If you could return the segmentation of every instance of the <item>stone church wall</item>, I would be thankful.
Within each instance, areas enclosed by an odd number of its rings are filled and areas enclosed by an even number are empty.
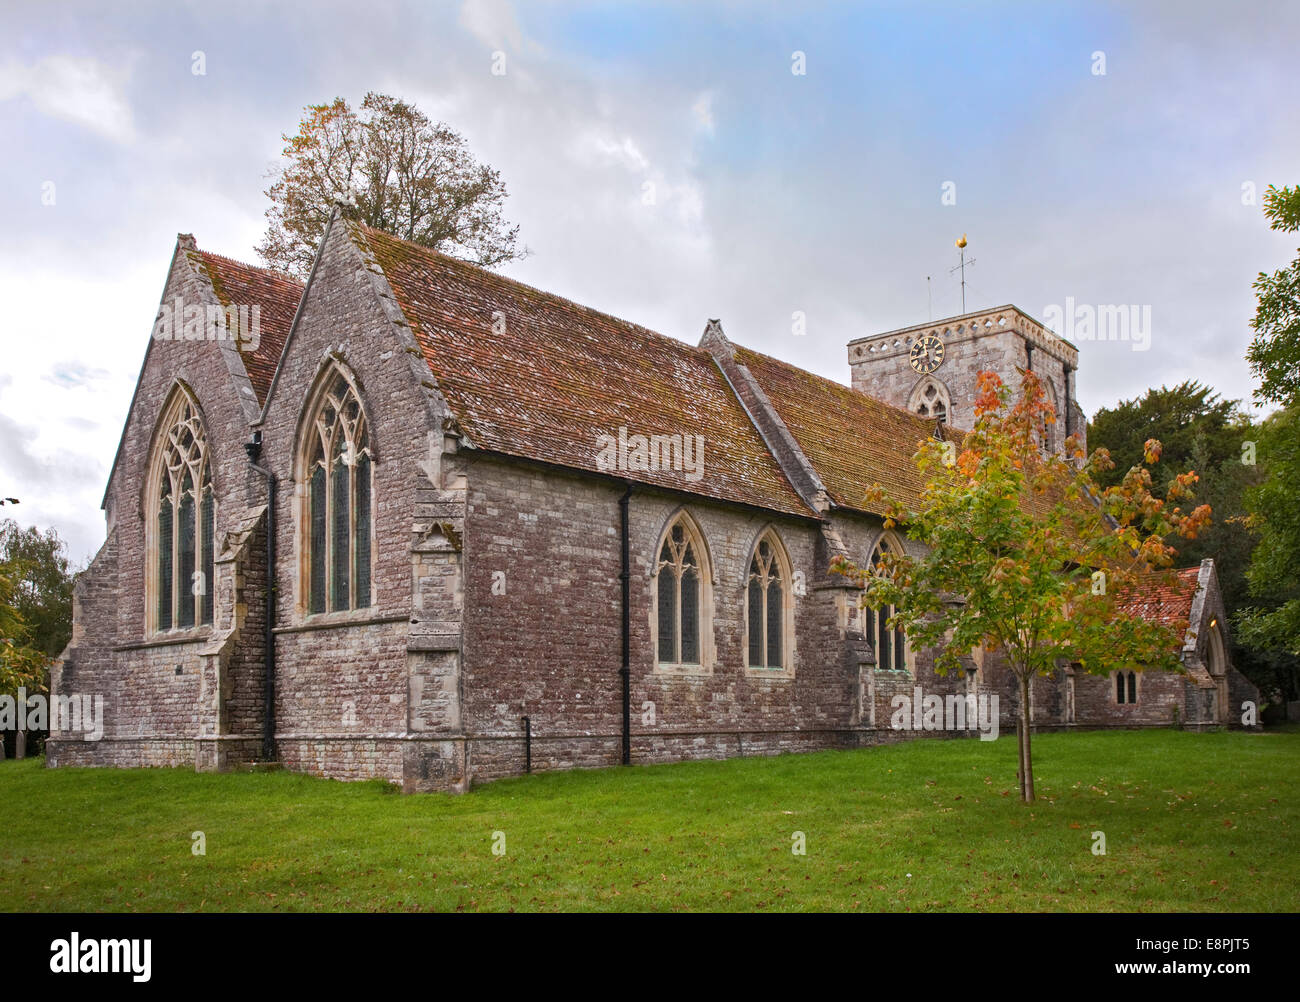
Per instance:
[[[52,763],[74,765],[147,765],[192,762],[198,710],[199,651],[213,632],[208,625],[155,637],[146,634],[145,490],[159,418],[178,380],[193,394],[203,415],[216,498],[215,539],[237,526],[260,487],[248,470],[244,449],[250,412],[230,375],[230,342],[153,339],[150,332],[145,359],[105,501],[109,540],[80,584],[81,606],[77,629],[66,656],[72,667],[63,669],[55,692],[103,695],[104,703],[104,738],[97,742],[85,742],[72,735],[52,734],[48,747]],[[189,243],[183,241],[161,299],[170,308],[179,296],[186,305],[214,305],[218,302],[209,284],[196,273]],[[109,597],[99,576],[108,572],[114,593]],[[100,571],[105,551],[114,570]]]
[[[275,474],[275,742],[278,759],[286,768],[343,779],[384,778],[411,790],[451,789],[524,771],[524,716],[531,720],[533,769],[609,766],[622,760],[620,482],[480,452],[458,440],[425,361],[381,274],[340,221],[330,230],[263,418],[245,379],[231,377],[229,347],[213,341],[152,341],[107,494],[108,540],[76,587],[74,639],[52,675],[55,692],[102,695],[106,733],[97,743],[60,731],[48,743],[48,764],[227,767],[259,750],[265,710],[263,646],[267,483],[251,469],[244,446],[254,430],[261,433],[261,461]],[[965,659],[968,676],[935,674],[931,651],[913,651],[907,673],[877,670],[852,593],[826,572],[836,546],[864,565],[882,529],[880,519],[836,510],[826,525],[637,485],[631,496],[631,757],[639,764],[850,747],[946,733],[892,728],[895,697],[999,694],[1001,729],[1014,728],[1018,693],[998,654]],[[203,410],[216,492],[216,539],[240,536],[212,627],[146,635],[145,487],[158,417],[179,378]],[[372,594],[367,607],[308,616],[299,533],[306,491],[294,459],[305,407],[322,373],[341,364],[356,384],[368,420],[373,457]],[[711,656],[695,671],[659,667],[652,618],[658,548],[669,522],[683,506],[702,534],[711,571]],[[1116,704],[1113,679],[1078,676],[1071,687],[1064,674],[1035,682],[1034,722],[1042,725],[1162,726],[1201,697],[1182,675],[1144,674],[1136,705]],[[761,531],[776,531],[795,573],[793,665],[785,672],[747,668],[745,614],[749,562]],[[163,299],[216,303],[184,243]],[[854,364],[854,386],[890,400],[907,395],[916,379],[903,356],[889,386],[862,383],[864,367]],[[1007,367],[1024,363],[1021,337],[1008,330],[978,339],[981,353],[997,347]],[[977,362],[955,343],[942,375],[972,381]],[[242,741],[234,757],[195,746],[214,736]],[[1232,672],[1230,694],[1237,704],[1254,689]],[[957,425],[965,382],[950,385]],[[1036,351],[1035,368],[1060,362]]]
[[[416,494],[427,478],[421,464],[429,461],[431,414],[407,345],[378,297],[375,281],[342,221],[333,226],[322,251],[295,330],[280,365],[270,404],[262,424],[263,459],[277,476],[276,748],[286,767],[338,778],[376,777],[403,782],[408,715],[409,670],[407,644],[412,606],[411,542]],[[338,361],[354,379],[367,417],[373,462],[372,596],[368,607],[308,616],[299,537],[306,485],[296,481],[295,448],[305,409],[322,371]]]
[[[612,765],[621,761],[621,613],[619,507],[622,485],[539,467],[484,459],[473,462],[466,519],[465,729],[472,777],[479,780],[523,771],[523,715],[531,717],[533,769]],[[838,746],[846,743],[852,687],[826,637],[834,631],[834,609],[810,586],[795,602],[795,677],[779,678],[745,667],[743,615],[748,564],[758,534],[774,524],[796,570],[812,581],[817,530],[812,524],[695,500],[684,505],[703,533],[712,569],[714,663],[689,676],[658,670],[650,617],[656,547],[682,500],[667,493],[637,487],[630,500],[632,760],[641,763]],[[504,594],[493,594],[493,581],[504,582]]]

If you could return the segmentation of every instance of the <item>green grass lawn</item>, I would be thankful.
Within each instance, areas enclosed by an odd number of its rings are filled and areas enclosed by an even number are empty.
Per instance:
[[[1039,802],[1029,808],[1016,802],[1014,736],[993,742],[920,740],[879,749],[535,775],[487,784],[466,795],[395,795],[382,783],[345,784],[282,772],[200,775],[187,770],[45,770],[42,761],[0,762],[0,910],[50,910],[956,910],[1295,911],[1300,900],[1299,732],[1189,734],[1155,729],[1141,732],[1050,734],[1034,738]],[[1107,855],[1092,854],[1093,831],[1105,832]],[[207,855],[192,854],[191,835],[204,832]],[[806,856],[791,853],[795,831],[805,833]],[[504,832],[505,855],[492,854],[494,832]]]

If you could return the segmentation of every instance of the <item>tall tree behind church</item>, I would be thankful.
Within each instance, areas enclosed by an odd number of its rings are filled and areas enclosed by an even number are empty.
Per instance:
[[[1143,463],[1145,441],[1154,438],[1163,444],[1158,463],[1150,465],[1152,494],[1163,499],[1169,481],[1175,472],[1189,468],[1197,473],[1196,498],[1212,506],[1214,522],[1193,540],[1165,540],[1178,546],[1177,565],[1190,567],[1206,557],[1214,558],[1229,614],[1249,603],[1246,570],[1256,540],[1243,523],[1246,491],[1264,479],[1253,452],[1243,452],[1244,443],[1257,441],[1259,430],[1237,400],[1224,400],[1211,388],[1194,380],[1149,390],[1140,397],[1097,410],[1087,426],[1090,447],[1107,448],[1115,468],[1097,473],[1098,482],[1104,487],[1117,486],[1130,469]]]
[[[487,267],[525,256],[528,250],[518,243],[518,226],[509,226],[502,214],[507,191],[497,171],[474,160],[463,137],[443,122],[434,123],[411,103],[371,91],[356,112],[340,97],[331,103],[307,106],[297,134],[283,136],[285,163],[272,172],[273,183],[265,193],[273,202],[267,211],[268,229],[256,252],[270,266],[305,280],[336,201],[352,202],[360,221],[399,237]]]
[[[1264,483],[1247,496],[1252,524],[1259,536],[1248,574],[1251,590],[1259,605],[1243,613],[1239,631],[1257,648],[1271,647],[1300,657],[1300,582],[1294,570],[1300,565],[1300,497],[1296,496],[1300,476],[1300,248],[1291,264],[1269,275],[1261,271],[1254,285],[1257,295],[1257,311],[1252,323],[1255,333],[1246,357],[1261,383],[1255,394],[1260,401],[1281,404],[1283,409],[1269,417],[1260,436],[1259,454],[1268,476]],[[1273,230],[1290,233],[1300,231],[1300,186],[1277,188],[1270,186],[1264,198],[1264,211]],[[1297,698],[1297,673],[1291,671],[1289,698]]]

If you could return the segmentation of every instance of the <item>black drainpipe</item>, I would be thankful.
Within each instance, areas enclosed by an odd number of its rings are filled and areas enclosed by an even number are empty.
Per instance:
[[[1026,337],[1025,342],[1027,363],[1026,368],[1029,372],[1033,370],[1033,344]]]
[[[630,625],[631,621],[630,598],[630,561],[629,504],[633,489],[632,483],[628,482],[624,493],[619,501],[620,511],[622,610],[621,637],[622,643],[621,690],[622,712],[622,765],[629,765],[631,761],[630,736]]]
[[[261,430],[254,432],[252,440],[244,445],[252,468],[267,479],[268,489],[268,499],[266,529],[266,565],[264,632],[264,663],[265,667],[264,706],[263,760],[269,762],[274,760],[275,703],[275,650],[274,632],[276,603],[275,520],[276,492],[277,481],[275,475],[269,470],[258,465],[262,444]]]
[[[1072,370],[1071,366],[1067,363],[1063,363],[1063,371],[1065,395],[1065,437],[1068,439],[1072,432],[1071,425],[1071,402],[1070,377]]]

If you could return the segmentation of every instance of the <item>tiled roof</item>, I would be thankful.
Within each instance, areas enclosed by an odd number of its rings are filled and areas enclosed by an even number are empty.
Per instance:
[[[1155,577],[1148,585],[1133,589],[1131,593],[1119,599],[1120,608],[1127,614],[1145,619],[1158,621],[1169,626],[1186,628],[1189,622],[1192,606],[1198,587],[1200,566],[1176,570],[1174,577],[1168,582],[1162,582]]]
[[[926,480],[912,459],[919,443],[935,431],[935,421],[891,406],[859,391],[752,350],[737,346],[735,360],[748,368],[763,389],[838,506],[878,512],[881,505],[865,501],[867,490],[878,483],[889,495],[908,506],[918,505]]]
[[[815,515],[790,485],[708,352],[359,224],[353,229],[374,253],[460,427],[476,448],[617,476],[710,497],[803,516]],[[622,427],[629,435],[702,435],[704,440],[703,476],[689,481],[681,470],[603,470],[598,463],[602,436],[619,436]]]
[[[223,306],[258,306],[260,310],[260,334],[256,348],[240,349],[244,365],[260,405],[264,404],[303,292],[303,286],[292,278],[270,270],[252,266],[215,254],[199,251],[199,256],[211,279],[214,290]]]

